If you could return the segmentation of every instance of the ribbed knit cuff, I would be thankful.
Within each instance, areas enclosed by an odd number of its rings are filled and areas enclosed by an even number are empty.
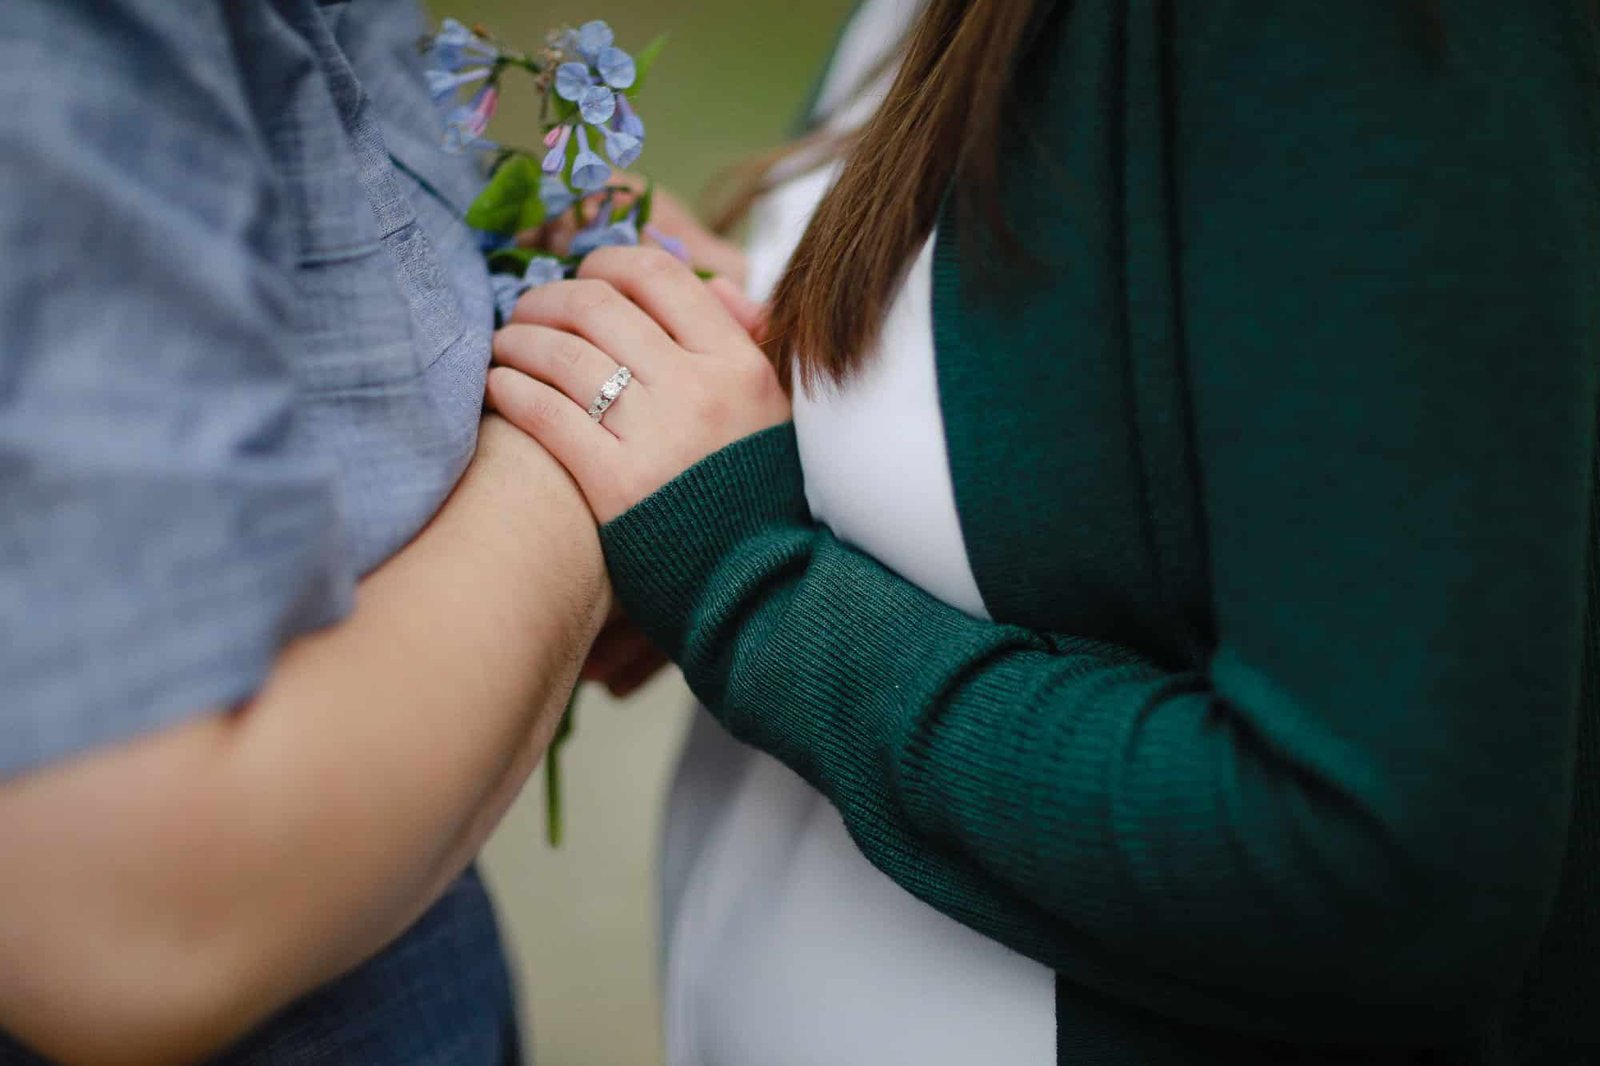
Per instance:
[[[599,531],[615,590],[634,623],[676,657],[698,601],[719,565],[742,540],[775,526],[802,526],[810,523],[794,426],[788,422],[745,438],[709,456],[605,526]]]

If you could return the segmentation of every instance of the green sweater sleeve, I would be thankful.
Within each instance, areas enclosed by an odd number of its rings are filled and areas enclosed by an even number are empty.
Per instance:
[[[1459,18],[1443,64],[1411,56],[1367,13],[1349,30],[1344,5],[1264,5],[1262,10],[1326,8],[1332,42],[1298,51],[1283,44],[1306,26],[1192,26],[1198,63],[1182,77],[1179,208],[1186,214],[1180,279],[1213,588],[1216,648],[1205,666],[1177,673],[1130,649],[975,619],[934,600],[810,521],[791,427],[770,430],[715,454],[602,530],[617,587],[631,615],[682,664],[690,685],[734,735],[777,756],[831,799],[869,860],[923,900],[1076,980],[1176,1017],[1298,1039],[1457,1039],[1515,975],[1545,922],[1565,848],[1582,642],[1598,350],[1591,69],[1571,44],[1531,38],[1556,18]]]

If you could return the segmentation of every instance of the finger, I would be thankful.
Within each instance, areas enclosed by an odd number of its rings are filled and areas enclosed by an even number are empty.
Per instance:
[[[739,247],[711,232],[695,214],[677,198],[665,190],[657,189],[653,199],[651,226],[683,243],[692,264],[728,278],[741,287],[746,280],[747,257]]]
[[[768,305],[750,299],[736,284],[724,277],[716,277],[707,282],[707,286],[752,338],[759,344],[765,342],[770,309]]]
[[[664,668],[669,665],[670,660],[656,648],[650,647],[614,675],[607,685],[608,689],[614,697],[623,698],[632,695],[650,681]]]
[[[543,326],[514,323],[496,332],[493,341],[494,361],[554,387],[586,411],[600,394],[601,387],[620,369],[615,361],[586,340],[573,334]],[[602,424],[614,436],[625,436],[629,420],[628,405],[619,394],[605,414]],[[635,382],[624,389],[624,393],[641,386]]]
[[[486,393],[490,406],[502,416],[545,447],[573,476],[593,508],[599,511],[605,504],[596,498],[596,491],[605,484],[604,475],[617,458],[621,443],[567,397],[552,387],[509,367],[493,367],[489,370]]]
[[[597,642],[582,672],[584,679],[603,683],[612,695],[620,697],[631,694],[653,677],[669,660],[641,631],[628,626]]]
[[[639,651],[636,641],[637,634],[629,626],[599,637],[591,649],[581,673],[583,679],[609,683]]]
[[[579,277],[605,281],[657,321],[682,347],[704,354],[725,352],[733,345],[748,344],[748,334],[689,267],[661,248],[600,248],[585,259],[579,271]]]
[[[614,607],[613,612],[590,647],[580,674],[583,680],[604,681],[615,668],[622,655],[619,651],[628,635],[636,631],[629,620]]]
[[[513,322],[545,326],[582,336],[616,362],[647,380],[671,365],[676,347],[671,337],[644,311],[605,280],[591,279],[554,282],[531,290],[520,298],[512,315]]]

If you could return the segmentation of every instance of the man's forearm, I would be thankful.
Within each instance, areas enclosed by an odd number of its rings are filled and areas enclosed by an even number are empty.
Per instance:
[[[304,901],[308,918],[326,926],[305,936],[306,947],[352,940],[346,965],[371,952],[361,939],[387,941],[432,901],[428,889],[454,877],[476,852],[509,798],[547,746],[583,658],[610,604],[592,518],[564,472],[500,422],[486,425],[483,452],[450,502],[413,545],[363,584],[356,613],[344,627],[295,645],[240,727],[253,758],[241,780],[241,798],[272,794],[284,805],[271,816],[276,824],[302,827],[294,836],[315,850],[301,862],[345,867],[363,883],[346,893],[348,911],[327,905],[340,895],[333,884]],[[373,907],[367,884],[394,889],[396,906],[386,931]],[[290,896],[304,871],[280,868]]]
[[[62,1058],[141,1060],[157,1053],[173,1060],[210,1051],[288,1000],[364,960],[405,929],[469,861],[543,750],[609,600],[592,518],[566,474],[519,433],[486,421],[479,456],[445,508],[415,542],[361,585],[357,610],[344,624],[295,642],[253,704],[0,786],[0,852],[9,856],[0,883],[0,973],[0,1023]],[[148,1032],[147,1049],[125,1034]]]

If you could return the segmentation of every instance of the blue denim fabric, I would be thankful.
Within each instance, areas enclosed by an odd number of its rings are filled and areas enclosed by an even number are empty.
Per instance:
[[[413,0],[239,0],[200,4],[158,0],[2,0],[0,13],[0,459],[0,778],[243,701],[258,688],[287,639],[347,612],[356,581],[410,539],[447,496],[474,448],[492,323],[491,294],[471,232],[457,220],[478,179],[469,163],[439,151],[440,125],[422,79],[415,41],[425,28]],[[221,1061],[230,1063],[495,1064],[512,1054],[511,994],[491,907],[476,876],[469,876],[385,955],[288,1011]],[[0,1037],[0,1063],[36,1061]]]

